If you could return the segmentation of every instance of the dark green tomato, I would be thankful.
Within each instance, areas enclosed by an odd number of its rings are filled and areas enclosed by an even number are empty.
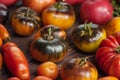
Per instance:
[[[78,26],[72,31],[71,37],[73,42],[76,47],[79,47],[77,48],[84,52],[90,53],[95,52],[102,40],[106,38],[106,33],[104,29],[98,25],[96,24],[82,24]]]
[[[46,36],[48,35],[44,33],[43,35],[42,33],[43,36],[32,41],[30,48],[31,56],[32,54],[33,58],[41,62],[48,61],[58,62],[58,61],[62,60],[67,53],[68,48],[68,44],[64,39],[56,37],[52,35],[50,35]]]
[[[13,13],[11,17],[11,21],[12,27],[17,34],[23,36],[27,36],[31,35],[34,31],[40,27],[40,18],[39,14],[34,11],[31,9],[27,7],[21,7],[17,9],[13,12]]]

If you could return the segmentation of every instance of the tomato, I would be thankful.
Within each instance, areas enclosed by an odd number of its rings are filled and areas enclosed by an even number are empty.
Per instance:
[[[52,29],[51,32],[54,36],[61,38],[66,39],[66,32],[62,29],[53,25],[47,25],[45,26],[36,32],[34,39],[36,39],[43,36],[41,36],[42,34],[42,33],[50,29],[51,28]]]
[[[32,40],[30,47],[30,52],[33,58],[38,61],[40,62],[49,61],[58,62],[62,60],[65,56],[67,53],[68,49],[68,45],[67,41],[62,38],[60,38],[57,36],[53,34],[52,30],[53,30],[51,26],[50,28],[44,29],[41,30],[41,36],[39,38],[35,39]]]
[[[0,71],[2,68],[3,60],[2,53],[0,53]]]
[[[107,23],[112,19],[113,15],[113,8],[111,4],[108,0],[88,0],[84,1],[81,5],[80,10],[80,18],[82,22],[85,22],[87,19],[88,22],[92,22],[100,25],[103,25]]]
[[[86,24],[81,24],[79,25],[75,28],[73,30],[71,34],[71,37],[72,41],[77,48],[82,51],[88,53],[92,53],[96,51],[100,44],[102,40],[106,38],[106,32],[105,31],[102,27],[97,24],[85,23]]]
[[[120,32],[117,32],[119,33],[115,33],[114,35],[109,36],[101,42],[100,46],[96,52],[96,54],[95,59],[98,64],[98,65],[102,71],[103,71],[107,74],[111,76],[114,76],[118,78],[119,80],[120,78],[120,53],[119,55],[120,51]]]
[[[18,2],[20,0],[0,0],[0,4],[1,3],[7,6],[11,6]]]
[[[72,27],[75,21],[75,12],[71,5],[68,4],[68,3],[60,1],[61,2],[57,2],[44,10],[42,14],[42,17],[43,25],[54,25],[63,29],[68,29]]]
[[[81,3],[85,0],[66,0],[64,1],[72,5],[81,4],[83,4]]]
[[[97,80],[120,80],[116,78],[117,77],[111,76],[104,76],[106,77],[101,77]]]
[[[31,8],[32,9],[39,13],[43,13],[41,12],[48,7],[56,2],[56,0],[22,0],[23,5],[24,5]]]
[[[40,75],[48,77],[54,80],[57,79],[58,75],[58,71],[59,73],[58,68],[58,67],[56,63],[49,61],[47,61],[43,63],[38,66],[37,72],[40,77]]]
[[[34,80],[53,80],[45,76],[38,76],[33,79]]]
[[[8,80],[22,80],[16,77],[12,77],[7,79]]]
[[[40,28],[40,18],[39,14],[34,11],[31,9],[27,7],[20,7],[16,9],[13,13],[11,17],[11,23],[13,30],[14,28],[15,33],[16,33],[21,36],[28,36],[32,34],[33,32],[34,34],[34,31]]]
[[[74,58],[72,59],[71,59],[63,63],[60,69],[60,75],[62,79],[63,80],[97,80],[98,76],[98,72],[96,67],[89,61],[84,58]]]
[[[12,75],[17,77],[21,79],[22,80],[29,80],[30,78],[30,73],[28,63],[26,58],[22,51],[20,49],[15,43],[11,42],[7,42],[3,45],[2,49],[3,55],[3,57],[5,64],[10,72],[12,73]]]
[[[107,36],[109,36],[115,33],[120,31],[120,26],[119,28],[120,24],[120,17],[119,16],[117,17],[113,17],[104,27],[105,30],[107,34]]]
[[[7,17],[8,13],[8,9],[6,5],[5,7],[5,5],[0,3],[0,23],[5,23],[5,19],[6,20],[8,16]]]
[[[1,37],[3,41],[9,40],[10,39],[10,35],[8,31],[4,25],[0,24],[0,37]]]

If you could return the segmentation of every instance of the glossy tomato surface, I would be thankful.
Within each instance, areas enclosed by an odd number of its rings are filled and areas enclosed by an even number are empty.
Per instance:
[[[37,72],[40,77],[40,75],[48,77],[54,80],[57,79],[58,75],[59,72],[58,67],[56,63],[49,61],[47,61],[43,63],[38,66]]]
[[[40,13],[45,9],[56,2],[56,0],[22,0],[23,5],[24,5],[34,10],[39,13]]]
[[[100,46],[101,47],[97,49],[99,50],[97,50],[95,59],[99,66],[101,70],[102,70],[108,74],[108,75],[118,77],[116,78],[120,79],[120,54],[119,56],[120,50],[120,32],[116,33],[114,35],[110,36],[108,36],[106,40],[105,38],[101,43]]]
[[[34,80],[52,80],[52,79],[45,76],[38,76],[33,79]]]

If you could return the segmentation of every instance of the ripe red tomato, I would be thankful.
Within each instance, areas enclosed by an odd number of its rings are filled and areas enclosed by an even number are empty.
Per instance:
[[[64,1],[72,5],[80,4],[85,0],[66,0]]]
[[[37,70],[39,77],[40,75],[48,77],[54,80],[58,77],[58,68],[57,64],[53,63],[55,62],[48,61],[46,62],[45,62],[41,64],[38,66],[38,70]]]
[[[102,70],[108,74],[108,75],[113,76],[114,76],[120,79],[120,53],[119,55],[120,51],[120,32],[116,33],[114,35],[110,36],[108,36],[108,38],[103,40],[100,45],[100,49],[99,47],[98,50],[97,50],[95,59],[98,64],[98,65],[100,68]]]
[[[38,76],[33,79],[34,80],[53,80],[45,76]]]
[[[20,0],[0,0],[0,4],[1,3],[7,6],[11,6],[12,5],[19,1]]]
[[[107,23],[113,16],[113,8],[111,4],[108,0],[87,0],[83,2],[80,8],[80,17],[83,22],[85,22],[87,20],[89,22],[91,22],[102,25]]]
[[[57,1],[55,0],[22,0],[23,5],[24,5],[31,8],[32,9],[39,13],[41,13],[44,9],[53,4]]]

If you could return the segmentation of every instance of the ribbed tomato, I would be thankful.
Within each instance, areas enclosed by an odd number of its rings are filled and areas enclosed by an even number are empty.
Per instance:
[[[114,76],[120,79],[120,53],[119,55],[120,51],[120,32],[117,32],[119,33],[115,33],[114,35],[109,36],[101,42],[100,46],[97,51],[96,54],[95,59],[99,66],[101,70],[102,70],[108,74],[108,75],[113,76]]]

